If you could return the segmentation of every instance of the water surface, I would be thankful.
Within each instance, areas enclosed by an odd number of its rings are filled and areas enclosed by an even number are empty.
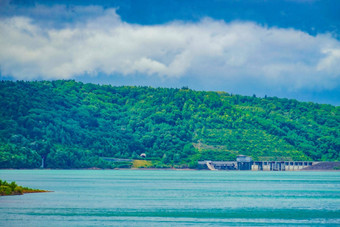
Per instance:
[[[22,196],[12,196],[0,197],[0,226],[101,226],[105,225],[122,226],[205,226],[217,225],[226,226],[288,225],[315,226],[326,225],[333,226],[340,225],[340,172],[270,172],[214,171],[181,171],[159,170],[0,170],[0,179],[17,182],[17,184],[29,187],[55,191],[51,193],[26,194]]]

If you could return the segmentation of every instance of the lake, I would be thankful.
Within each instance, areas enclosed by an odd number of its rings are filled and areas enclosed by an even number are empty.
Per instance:
[[[0,197],[0,226],[131,226],[261,226],[265,225],[300,226],[340,226],[340,172],[262,172],[240,171],[185,171],[163,170],[0,170],[0,179],[10,181],[16,181],[18,185],[54,191],[50,193],[43,193],[27,194],[20,196],[6,196]]]

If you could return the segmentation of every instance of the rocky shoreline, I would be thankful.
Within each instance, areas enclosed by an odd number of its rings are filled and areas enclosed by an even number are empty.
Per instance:
[[[340,170],[340,162],[321,162],[314,165],[307,167],[301,170],[306,171],[338,171]]]

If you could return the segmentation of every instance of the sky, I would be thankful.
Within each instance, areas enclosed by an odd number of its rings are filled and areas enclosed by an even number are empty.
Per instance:
[[[79,81],[118,86],[125,85],[180,88],[186,86],[194,90],[223,91],[234,94],[264,96],[274,96],[335,105],[340,106],[340,1],[334,0],[171,0],[100,0],[96,1],[78,0],[57,1],[21,0],[0,0],[0,80],[41,80],[72,79]]]

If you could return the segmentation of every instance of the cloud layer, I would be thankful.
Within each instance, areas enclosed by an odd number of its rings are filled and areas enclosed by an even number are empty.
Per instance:
[[[239,22],[227,23],[206,18],[196,23],[186,23],[178,21],[162,25],[148,26],[127,23],[121,20],[114,9],[104,9],[95,8],[100,14],[63,24],[61,27],[42,25],[30,17],[26,16],[8,16],[0,19],[0,66],[1,74],[12,76],[17,79],[65,79],[74,78],[85,74],[95,76],[99,73],[110,75],[116,74],[129,75],[148,75],[162,79],[178,79],[188,77],[194,77],[203,84],[218,81],[232,81],[239,84],[254,81],[263,85],[291,90],[308,89],[331,89],[340,85],[340,41],[327,34],[322,34],[315,36],[293,29],[267,28],[250,22]],[[90,8],[85,8],[82,12],[92,12]]]

